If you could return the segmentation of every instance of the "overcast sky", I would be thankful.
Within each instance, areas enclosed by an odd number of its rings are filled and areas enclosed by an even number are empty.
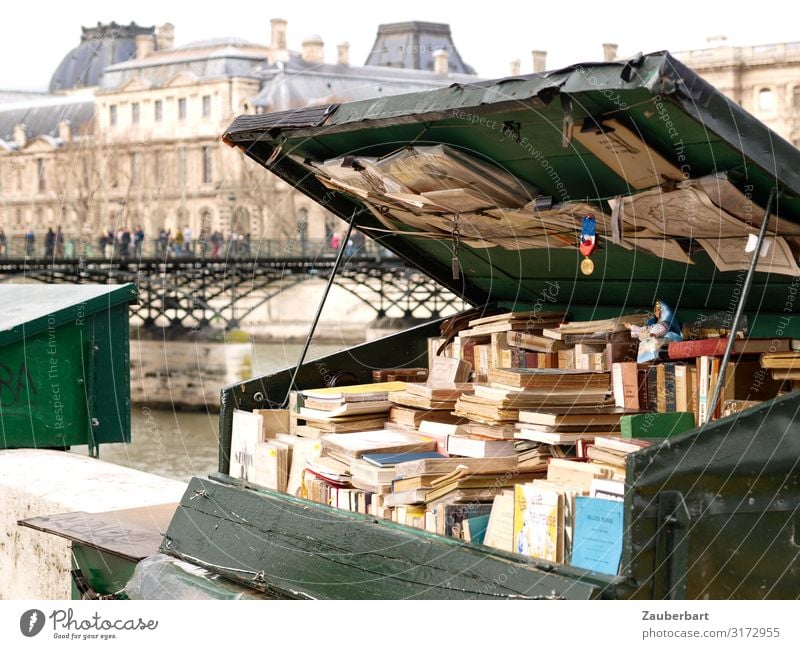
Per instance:
[[[219,36],[235,36],[266,44],[269,39],[269,18],[287,18],[289,47],[298,50],[304,37],[318,32],[326,42],[326,60],[335,61],[337,43],[347,40],[351,45],[351,63],[362,64],[372,46],[378,23],[413,20],[450,23],[456,45],[465,61],[486,78],[507,75],[511,59],[521,59],[523,73],[532,71],[531,49],[548,50],[548,69],[583,61],[602,60],[602,42],[618,42],[620,56],[666,49],[674,51],[706,47],[706,37],[725,35],[731,44],[744,45],[800,40],[800,7],[792,2],[773,0],[713,2],[674,0],[667,2],[574,1],[570,2],[458,2],[443,0],[400,0],[394,3],[305,0],[293,3],[142,0],[126,3],[103,0],[80,0],[76,2],[45,0],[15,2],[6,3],[3,37],[0,41],[0,89],[45,89],[55,68],[67,52],[79,43],[81,26],[112,21],[154,26],[169,21],[176,25],[176,45]]]

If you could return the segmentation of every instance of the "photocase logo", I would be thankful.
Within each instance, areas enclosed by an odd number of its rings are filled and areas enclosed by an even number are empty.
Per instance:
[[[22,614],[20,618],[20,630],[23,635],[27,637],[33,637],[40,633],[44,626],[45,622],[45,615],[41,610],[35,609],[30,609]]]

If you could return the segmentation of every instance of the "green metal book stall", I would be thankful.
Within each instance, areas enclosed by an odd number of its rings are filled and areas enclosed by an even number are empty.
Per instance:
[[[650,308],[659,299],[675,306],[685,321],[725,311],[737,325],[746,316],[751,336],[800,336],[796,300],[800,230],[800,153],[666,52],[657,52],[624,62],[576,65],[556,71],[346,104],[237,118],[224,135],[224,140],[362,232],[477,307],[490,305],[523,311],[541,306],[568,311],[575,320],[607,318]],[[418,366],[427,356],[426,338],[439,334],[438,321],[221,390],[219,473],[192,480],[166,532],[161,551],[270,596],[309,598],[794,598],[800,594],[800,516],[798,392],[690,431],[629,456],[626,468],[622,562],[618,575],[607,575],[495,550],[272,492],[228,477],[234,410],[282,408],[290,390],[323,387],[330,376],[347,376],[353,382],[369,382],[372,368]],[[581,230],[587,213],[594,216],[591,233]]]
[[[136,288],[130,284],[119,286],[4,284],[0,286],[0,395],[0,449],[27,448],[67,449],[74,445],[88,445],[92,454],[97,455],[99,444],[130,441],[130,385],[128,304],[136,299]]]

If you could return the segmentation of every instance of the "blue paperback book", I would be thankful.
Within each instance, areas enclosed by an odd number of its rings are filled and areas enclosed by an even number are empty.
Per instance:
[[[383,467],[393,466],[400,463],[425,459],[436,459],[447,457],[437,452],[429,451],[427,452],[407,452],[387,453],[365,454],[362,457],[363,460],[376,466]]]
[[[581,496],[575,498],[575,524],[573,540],[571,564],[577,567],[612,575],[618,574],[622,551],[623,521],[623,502],[619,501]]]

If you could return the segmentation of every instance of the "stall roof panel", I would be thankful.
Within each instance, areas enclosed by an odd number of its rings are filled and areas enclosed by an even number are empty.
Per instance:
[[[561,304],[647,306],[657,297],[700,310],[727,308],[743,262],[746,240],[758,230],[771,189],[780,190],[770,227],[771,259],[759,262],[747,308],[782,310],[787,287],[800,272],[800,152],[669,54],[662,51],[624,62],[580,64],[552,72],[476,83],[285,114],[240,117],[226,130],[226,140],[345,220],[354,215],[355,226],[475,305],[490,302],[534,302],[556,282]],[[599,243],[591,276],[580,275],[578,246],[583,215],[596,217]],[[417,182],[423,173],[439,178],[433,183]],[[505,189],[495,193],[488,181]],[[460,272],[452,272],[455,257]]]
[[[119,304],[136,301],[136,287],[132,284],[117,285],[27,284],[0,284],[0,304],[4,305],[0,313],[0,344],[6,344],[43,331],[50,326],[58,326],[79,317],[83,318],[108,309]]]

